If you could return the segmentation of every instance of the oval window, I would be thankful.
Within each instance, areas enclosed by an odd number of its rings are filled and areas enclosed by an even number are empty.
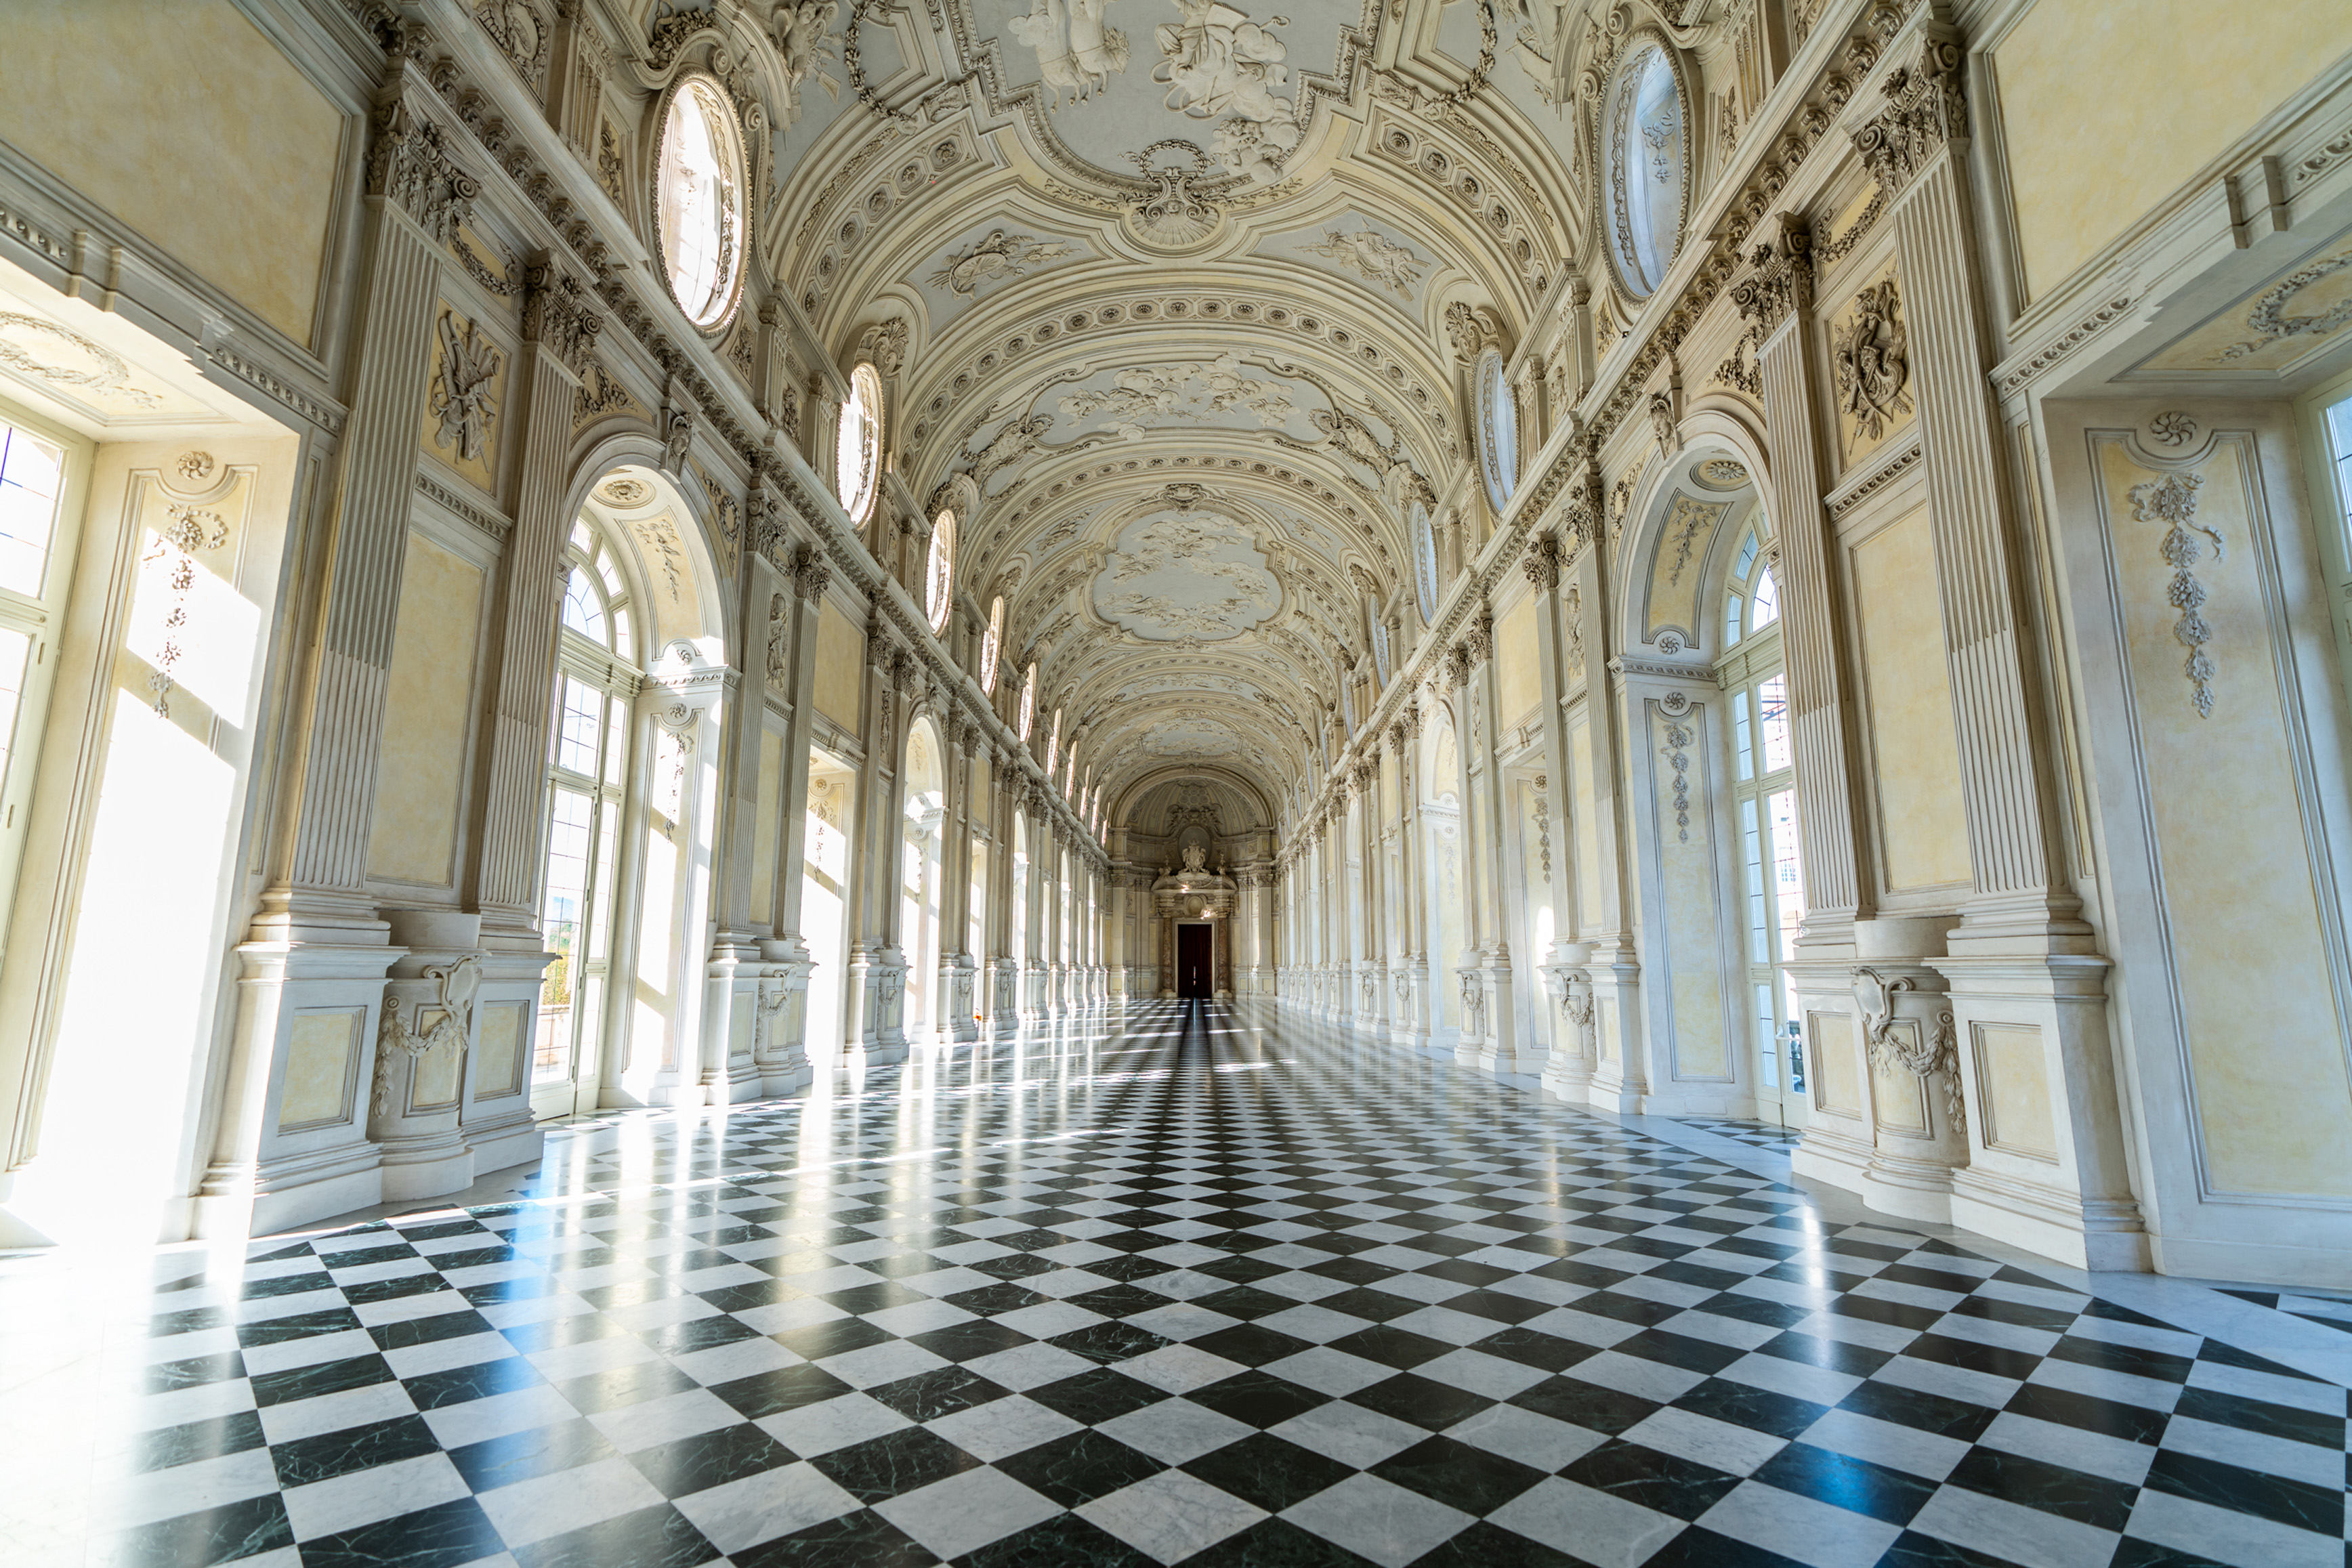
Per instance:
[[[836,482],[839,497],[854,528],[864,528],[871,514],[878,493],[883,410],[883,392],[878,370],[869,361],[860,361],[851,371],[849,392],[841,408],[836,445]]]
[[[981,652],[980,680],[983,692],[993,693],[1001,654],[1003,612],[1003,600],[1000,595],[992,602]]]
[[[1653,38],[1629,51],[1612,78],[1603,102],[1605,208],[1612,259],[1621,283],[1633,297],[1646,298],[1660,286],[1679,248],[1687,203],[1687,121],[1679,78],[1664,46]]]
[[[1516,489],[1517,472],[1516,402],[1499,350],[1489,348],[1482,353],[1475,369],[1477,434],[1481,470],[1490,505],[1498,516],[1504,511]]]
[[[1412,517],[1412,545],[1417,602],[1423,624],[1433,624],[1437,598],[1437,562],[1431,520],[1425,507],[1416,503]]]
[[[926,576],[926,612],[931,631],[937,635],[945,626],[952,602],[952,576],[955,521],[953,511],[942,511],[934,521],[928,556]]]
[[[704,331],[715,330],[730,318],[740,297],[748,235],[744,149],[728,98],[714,78],[698,75],[682,80],[673,90],[662,123],[656,192],[661,258],[672,295],[691,323]]]

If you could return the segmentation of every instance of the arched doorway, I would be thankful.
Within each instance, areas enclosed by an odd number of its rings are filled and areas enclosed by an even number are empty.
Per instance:
[[[541,915],[546,948],[556,956],[542,973],[531,1072],[532,1113],[541,1118],[584,1113],[598,1104],[602,1050],[610,1004],[615,914],[621,883],[620,853],[631,761],[631,711],[638,684],[643,625],[620,550],[593,515],[582,514],[567,540],[544,809]]]

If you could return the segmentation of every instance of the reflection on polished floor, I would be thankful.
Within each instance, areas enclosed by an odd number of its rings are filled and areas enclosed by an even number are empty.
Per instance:
[[[1611,1122],[1438,1061],[1201,1004],[1172,1004],[835,1078],[807,1099],[707,1113],[622,1113],[551,1137],[546,1164],[505,1201],[398,1215],[215,1254],[183,1247],[118,1268],[51,1256],[0,1269],[0,1438],[11,1479],[0,1563],[625,1565],[783,1564],[2346,1564],[2347,1393],[2330,1342],[2352,1347],[2352,1306],[2117,1279],[2183,1307],[2166,1318],[2084,1291],[2084,1279],[1887,1224],[1774,1177],[1775,1139],[1749,1126]]]

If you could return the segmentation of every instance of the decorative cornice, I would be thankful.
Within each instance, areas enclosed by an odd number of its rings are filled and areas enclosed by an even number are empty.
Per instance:
[[[1996,382],[2000,394],[2005,398],[2014,394],[2044,371],[2065,358],[2105,327],[2127,314],[2133,307],[2134,296],[2126,292],[2115,296],[2011,369],[1998,375]]]
[[[1906,476],[1920,465],[1924,454],[1921,440],[1915,432],[1909,441],[1842,488],[1832,492],[1825,502],[1831,518],[1839,518],[1853,507]]]
[[[445,508],[472,526],[494,542],[503,546],[513,527],[510,519],[480,505],[441,481],[427,470],[420,469],[415,476],[415,487]]]

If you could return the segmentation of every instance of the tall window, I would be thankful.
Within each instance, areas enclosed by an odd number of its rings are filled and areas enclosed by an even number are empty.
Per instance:
[[[942,510],[934,521],[929,549],[926,574],[926,612],[931,631],[936,634],[945,627],[952,603],[952,577],[957,519],[952,510]]]
[[[884,394],[879,372],[870,361],[860,361],[851,372],[848,396],[842,404],[837,430],[835,482],[839,497],[853,527],[862,528],[870,518],[878,493],[884,420]]]
[[[49,657],[66,606],[79,517],[66,516],[68,447],[64,442],[0,418],[0,918],[5,915],[28,825],[31,789],[52,676],[59,661]],[[186,549],[158,532],[143,536],[142,548],[162,589],[189,562]],[[158,610],[144,639],[135,622],[130,646],[151,659],[150,690],[160,694],[172,681],[156,661],[172,638]],[[224,693],[198,692],[207,703],[226,704]],[[159,596],[175,603],[178,594]]]
[[[542,916],[547,948],[558,956],[544,971],[533,1060],[534,1108],[541,1114],[567,1114],[595,1090],[597,1057],[611,987],[614,883],[628,766],[630,716],[638,661],[627,583],[612,548],[585,518],[576,522],[568,541],[546,802],[548,823]]]
[[[1738,820],[1746,896],[1744,955],[1758,1061],[1759,1088],[1768,1099],[1803,1088],[1802,1056],[1790,1025],[1795,1014],[1793,986],[1779,967],[1791,959],[1803,909],[1787,686],[1779,623],[1777,585],[1752,524],[1742,539],[1727,580],[1724,603],[1726,656],[1717,673],[1731,705],[1735,761],[1735,808]]]
[[[1059,733],[1062,718],[1062,710],[1057,707],[1053,714],[1047,739],[1044,765],[1045,772],[1049,780],[1055,770],[1059,752]]]
[[[1001,660],[1003,612],[1003,599],[1000,595],[992,601],[981,653],[980,680],[983,692],[992,694]]]
[[[1034,719],[1036,667],[1033,662],[1025,671],[1018,704],[1015,727],[1020,739],[1025,743],[1029,739]]]

